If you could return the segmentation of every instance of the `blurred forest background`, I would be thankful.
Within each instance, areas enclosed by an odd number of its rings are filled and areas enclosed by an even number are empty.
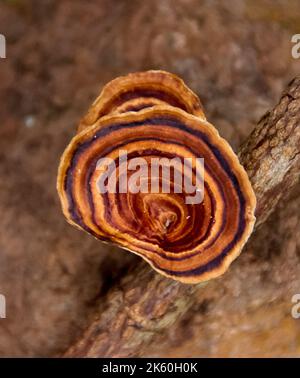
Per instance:
[[[8,58],[0,60],[0,291],[7,298],[7,319],[0,319],[0,356],[53,356],[62,353],[80,334],[97,311],[101,297],[139,258],[115,247],[109,247],[68,225],[61,212],[55,187],[59,158],[75,131],[79,120],[105,83],[117,76],[130,72],[151,69],[164,69],[177,74],[199,95],[204,105],[208,119],[236,149],[248,135],[260,117],[278,101],[281,92],[290,80],[300,72],[300,61],[291,57],[291,36],[300,32],[300,2],[296,0],[233,0],[227,1],[201,0],[56,0],[0,0],[0,33],[6,36]],[[300,291],[300,190],[299,186],[251,239],[241,256],[224,276],[210,283],[198,296],[196,305],[179,323],[160,337],[145,355],[157,357],[240,356],[300,356],[300,321],[291,317],[291,297]]]

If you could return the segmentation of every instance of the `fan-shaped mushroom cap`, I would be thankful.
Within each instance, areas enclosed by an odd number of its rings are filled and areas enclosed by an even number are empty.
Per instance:
[[[199,99],[185,84],[180,78],[173,74],[163,71],[154,70],[150,71],[129,74],[115,79],[105,85],[101,93],[91,106],[86,116],[81,120],[78,131],[80,131],[96,122],[100,118],[111,113],[122,113],[130,111],[138,111],[156,105],[170,105],[184,110],[201,118],[205,119],[202,105]]]
[[[255,197],[247,175],[230,146],[205,119],[200,103],[180,80],[171,75],[170,80],[180,84],[174,96],[178,101],[175,106],[170,106],[170,100],[158,98],[157,93],[169,93],[170,83],[165,86],[165,78],[158,86],[154,71],[150,71],[148,78],[147,73],[132,74],[125,78],[117,79],[107,85],[85,119],[85,128],[73,138],[62,156],[58,176],[58,189],[64,214],[70,223],[86,231],[101,240],[114,243],[141,256],[158,272],[174,279],[187,283],[196,283],[209,280],[222,274],[239,254],[252,231],[254,223]],[[131,170],[123,169],[123,162],[119,159],[121,151],[125,152],[129,164],[133,159],[142,157],[148,162],[153,158],[178,158],[180,163],[185,158],[191,159],[190,171],[195,179],[196,171],[194,161],[198,158],[204,158],[204,200],[200,203],[185,203],[187,192],[155,193],[151,192],[123,193],[119,190],[115,192],[100,193],[98,183],[103,172],[98,166],[99,159],[111,158],[110,175],[116,174],[117,180],[126,172],[129,178],[135,173]],[[155,96],[151,94],[151,106],[138,110],[132,108],[136,101],[148,99],[144,96],[148,87],[157,91]],[[123,97],[122,93],[138,93],[141,97]],[[177,186],[173,176],[168,178],[173,189]],[[156,179],[161,182],[163,178],[160,172]],[[153,74],[155,78],[153,86],[151,80]],[[140,77],[147,78],[144,84]],[[178,103],[186,105],[179,108]],[[136,89],[143,88],[142,93]],[[169,76],[165,72],[162,77]],[[183,98],[179,96],[183,90]],[[120,102],[120,98],[127,100]],[[178,168],[175,164],[174,171]]]

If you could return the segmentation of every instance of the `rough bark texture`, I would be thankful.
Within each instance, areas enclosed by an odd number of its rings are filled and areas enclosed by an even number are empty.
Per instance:
[[[271,112],[267,112],[262,118],[259,123],[250,136],[242,146],[239,152],[239,157],[249,176],[257,198],[257,207],[256,211],[257,221],[256,226],[264,222],[274,209],[281,198],[286,195],[289,191],[299,179],[300,145],[300,77],[296,77],[290,84],[286,91],[283,95],[280,102]]]
[[[195,291],[202,290],[203,285],[184,285],[166,278],[157,274],[142,262],[139,262],[136,267],[123,278],[116,287],[112,288],[103,299],[99,313],[99,317],[95,319],[76,344],[71,347],[65,355],[69,357],[92,357],[103,356],[122,357],[137,356],[141,354],[144,347],[152,341],[154,337],[173,325],[192,305]],[[274,209],[281,198],[289,193],[299,179],[300,151],[300,77],[296,77],[290,84],[277,106],[263,117],[247,140],[240,149],[239,153],[240,159],[248,173],[257,197],[257,225],[263,223]]]

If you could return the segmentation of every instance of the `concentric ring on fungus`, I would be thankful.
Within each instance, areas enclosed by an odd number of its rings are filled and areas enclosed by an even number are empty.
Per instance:
[[[59,169],[57,186],[64,214],[70,223],[86,231],[101,240],[114,243],[141,256],[159,273],[185,283],[196,283],[209,280],[224,273],[232,261],[237,257],[252,231],[255,220],[254,214],[256,199],[247,175],[230,146],[218,133],[214,126],[206,121],[200,100],[177,76],[161,71],[149,71],[118,78],[107,84],[80,124],[78,134],[73,138],[62,156]],[[97,169],[99,158],[110,158],[115,163],[113,170],[119,180],[124,171],[123,163],[118,160],[120,151],[126,151],[128,162],[137,157],[143,157],[148,163],[153,158],[179,158],[181,162],[186,158],[204,158],[204,198],[201,203],[189,204],[185,202],[185,193],[142,192],[132,193],[100,193],[97,184],[102,172]],[[171,189],[177,186],[172,174],[169,178]],[[133,174],[133,170],[124,170],[130,179]],[[163,178],[160,173],[157,179],[161,188]],[[196,175],[193,163],[189,170]]]

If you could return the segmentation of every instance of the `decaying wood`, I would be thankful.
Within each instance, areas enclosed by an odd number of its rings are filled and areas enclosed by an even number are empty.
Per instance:
[[[275,208],[280,199],[286,195],[297,182],[299,178],[300,146],[300,77],[296,77],[289,85],[287,89],[284,93],[278,105],[271,111],[266,113],[262,118],[255,129],[246,141],[241,147],[239,153],[239,157],[249,176],[256,195],[257,201],[256,215],[257,219],[256,226],[264,222],[270,214]]]
[[[120,280],[118,286],[112,288],[103,299],[99,315],[75,344],[69,348],[64,356],[71,357],[121,357],[138,356],[142,354],[143,348],[153,340],[155,336],[174,324],[192,305],[194,292],[202,289],[203,285],[186,285],[166,278],[156,273],[141,260],[133,270]],[[241,147],[239,153],[240,159],[247,171],[257,197],[256,226],[264,222],[282,198],[288,194],[299,179],[300,165],[300,77],[296,77],[289,85],[277,106],[263,117],[247,140]]]

